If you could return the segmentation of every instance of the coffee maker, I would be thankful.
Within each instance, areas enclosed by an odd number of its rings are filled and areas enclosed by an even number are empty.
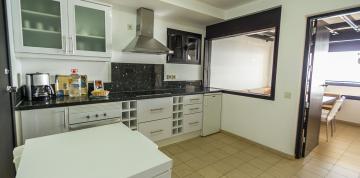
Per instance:
[[[54,96],[54,91],[50,84],[50,75],[47,73],[33,73],[29,74],[26,74],[26,86],[27,96],[29,101],[36,100],[47,100]]]

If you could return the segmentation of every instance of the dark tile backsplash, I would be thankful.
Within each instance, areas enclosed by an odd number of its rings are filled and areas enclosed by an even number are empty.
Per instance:
[[[164,65],[154,64],[141,64],[119,63],[112,63],[111,68],[111,72],[112,82],[111,87],[113,91],[128,91],[149,90],[158,89],[163,88]]]
[[[115,91],[137,91],[146,90],[167,89],[184,88],[188,85],[192,85],[198,87],[202,87],[202,81],[164,81],[164,64],[142,64],[120,63],[111,63],[111,71],[112,83],[105,83],[104,85],[106,90]]]

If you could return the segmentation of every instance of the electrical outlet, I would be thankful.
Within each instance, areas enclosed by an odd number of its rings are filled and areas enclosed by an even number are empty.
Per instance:
[[[284,94],[284,98],[289,99],[291,99],[292,95],[291,92],[285,92]]]
[[[172,75],[166,75],[166,79],[172,79]]]
[[[172,75],[172,79],[175,80],[176,79],[176,75]]]

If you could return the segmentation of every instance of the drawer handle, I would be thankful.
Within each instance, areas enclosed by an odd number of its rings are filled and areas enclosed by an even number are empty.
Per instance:
[[[154,109],[150,109],[151,112],[160,111],[161,111],[165,108],[158,108]]]
[[[165,130],[160,129],[159,130],[151,131],[150,134],[153,134],[163,132]]]
[[[100,116],[98,115],[97,113],[95,116],[96,118]]]
[[[90,116],[88,115],[85,117],[88,119],[90,119]]]
[[[201,99],[196,98],[198,99],[189,99],[192,101],[199,101]]]
[[[108,115],[105,113],[102,115],[106,117]]]
[[[199,110],[201,108],[190,108],[189,110],[193,111],[194,110]]]
[[[199,124],[199,121],[190,123],[188,124],[191,125]]]

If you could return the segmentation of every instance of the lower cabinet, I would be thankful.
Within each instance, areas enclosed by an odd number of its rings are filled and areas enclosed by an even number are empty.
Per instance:
[[[141,123],[138,124],[138,131],[153,141],[157,141],[171,137],[171,133],[172,123],[170,118],[166,118],[168,119],[163,119],[149,122]]]
[[[19,121],[17,121],[17,130],[21,132],[17,136],[18,141],[24,143],[26,139],[50,135],[60,133],[66,132],[68,129],[67,108],[53,108],[51,109],[43,109],[24,111],[20,112],[21,117]]]
[[[197,113],[195,114],[185,115],[184,120],[184,133],[187,133],[197,131],[202,129],[202,113]]]

